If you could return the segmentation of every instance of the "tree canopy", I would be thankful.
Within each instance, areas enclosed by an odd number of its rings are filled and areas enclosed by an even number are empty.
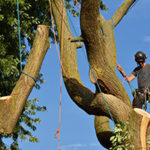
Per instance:
[[[0,50],[0,97],[3,96],[10,95],[11,92],[19,78],[21,73],[20,70],[20,58],[19,54],[20,54],[18,34],[18,27],[17,4],[16,0],[10,1],[12,0],[8,0],[6,1],[0,1]],[[29,51],[30,53],[30,48],[33,43],[34,38],[36,29],[38,24],[50,24],[50,22],[48,2],[42,1],[32,0],[34,1],[29,1],[19,0],[20,14],[20,18],[21,40],[21,46],[23,66],[24,66],[28,57]],[[36,131],[36,124],[40,123],[40,118],[33,116],[39,111],[45,111],[46,107],[42,106],[38,106],[38,101],[36,98],[32,100],[28,100],[22,114],[19,119],[15,129],[13,135],[12,134],[13,141],[10,147],[10,149],[19,149],[18,143],[18,139],[25,140],[32,142],[38,142],[38,139],[32,135],[32,131]],[[8,136],[1,133],[1,149],[9,149],[5,143],[3,143],[3,138],[11,138]],[[43,75],[40,73],[38,79],[35,85],[36,88],[40,89],[39,83],[44,83]],[[31,130],[26,129],[28,126]],[[22,124],[25,123],[25,126]]]

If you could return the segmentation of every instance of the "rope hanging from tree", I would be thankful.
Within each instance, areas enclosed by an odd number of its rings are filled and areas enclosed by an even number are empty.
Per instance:
[[[114,123],[115,125],[115,122],[112,115],[108,105],[103,94],[101,89],[98,83],[95,75],[92,68],[89,63],[88,61],[88,64],[91,70],[95,80],[98,88],[103,100],[104,100],[105,105],[107,109],[111,119]],[[55,34],[53,21],[52,20],[52,25],[53,29],[55,42],[58,55],[60,63],[61,63],[62,70],[63,72],[66,76],[72,83],[77,85],[80,86],[82,85],[80,85],[70,79],[66,73],[63,67],[62,62],[59,55],[57,44],[56,38]],[[69,14],[68,17],[69,18],[74,30],[77,36],[77,33],[75,28],[72,22],[72,19],[71,21]],[[49,0],[50,1],[50,5],[51,19],[53,18],[51,8],[51,1]],[[63,5],[65,8],[66,10],[66,7],[63,0],[62,1]],[[81,44],[80,38],[79,40],[80,44]],[[87,88],[83,86],[83,85],[81,86],[85,88]],[[68,15],[68,12],[67,13]]]
[[[22,57],[21,44],[20,28],[20,21],[19,8],[19,0],[17,0],[17,10],[18,24],[18,34],[19,44],[20,58],[20,72],[28,76],[34,80],[36,83],[36,79],[30,75],[26,74],[28,73],[23,72],[23,71],[22,67],[23,69],[22,64]],[[8,100],[9,100],[11,96],[4,96],[6,97],[1,97],[0,100],[2,101],[6,101],[7,105],[9,103]]]
[[[23,73],[22,60],[22,56],[21,43],[20,29],[20,21],[19,8],[19,0],[17,0],[17,8],[18,22],[18,33],[19,43],[20,57],[20,69],[21,73],[22,73],[28,76],[34,80],[36,83],[36,79],[30,75],[24,72]]]
[[[59,111],[59,126],[54,136],[56,138],[58,138],[58,150],[60,150],[60,134],[61,120],[61,108],[62,94],[62,69],[63,71],[62,62],[62,58],[61,60],[62,56],[63,58],[63,39],[64,25],[64,7],[61,8],[63,8],[62,11],[62,17],[61,24],[62,24],[61,28],[61,59],[59,54],[58,49],[56,38],[54,27],[53,18],[51,4],[51,0],[49,0],[50,9],[50,13],[52,22],[53,33],[54,35],[55,43],[59,59],[59,60],[61,64],[61,68],[60,83],[60,96]]]
[[[115,125],[115,122],[110,110],[108,105],[103,94],[101,89],[99,85],[93,70],[85,54],[85,52],[84,55],[88,63],[89,68],[90,68],[95,81],[96,81],[96,84],[101,95],[103,100],[104,100],[105,105],[107,109],[111,119]],[[70,21],[74,31],[77,37],[77,35],[78,35],[75,28],[73,23],[69,15],[68,16],[68,12],[66,10],[67,14],[67,15]],[[63,0],[62,0],[63,6],[64,4],[65,9],[67,9]],[[81,42],[80,38],[79,40],[78,38],[80,45],[82,45]],[[84,51],[83,47],[82,46],[83,53]]]

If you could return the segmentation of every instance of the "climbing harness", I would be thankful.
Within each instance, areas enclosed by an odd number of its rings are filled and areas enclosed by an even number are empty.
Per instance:
[[[144,104],[144,109],[146,112],[147,106],[147,102],[149,101],[150,97],[150,89],[146,87],[142,89],[136,89],[133,95],[134,96],[134,100],[141,101],[142,104]],[[138,106],[138,104],[134,105],[137,106]]]
[[[150,89],[148,88],[144,88],[145,99],[144,104],[144,108],[146,111],[147,107],[147,102],[149,101],[150,97]]]

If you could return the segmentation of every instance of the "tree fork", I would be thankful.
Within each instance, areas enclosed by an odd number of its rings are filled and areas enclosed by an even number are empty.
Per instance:
[[[33,86],[34,86],[35,82],[32,78],[22,73],[19,79],[10,96],[8,96],[0,98],[0,132],[3,133],[8,134],[8,135],[12,134],[19,117],[20,117],[21,114],[25,105],[27,99],[32,90]],[[43,61],[47,51],[50,46],[49,39],[49,28],[51,27],[44,25],[38,25],[34,41],[31,51],[28,58],[27,62],[23,71],[24,72],[29,75],[36,79],[37,79]]]
[[[130,124],[133,131],[135,131],[132,139],[132,143],[136,145],[135,150],[141,148],[140,131],[142,117],[133,110],[131,103],[127,94],[113,70],[108,64],[106,59],[105,54],[106,53],[104,49],[103,44],[104,37],[101,36],[99,25],[100,27],[99,16],[99,7],[98,9],[99,0],[89,0],[85,1],[82,1],[81,15],[80,19],[81,23],[82,36],[85,44],[89,61],[92,68],[96,73],[95,74],[101,81],[105,81],[103,85],[107,85],[109,90],[111,90],[111,94],[102,93],[108,105],[114,120],[117,124],[121,121],[128,121]],[[107,116],[110,120],[110,115],[102,97],[100,92],[94,93],[84,86],[81,80],[80,81],[80,76],[78,70],[76,49],[75,42],[72,42],[72,35],[67,18],[67,14],[65,10],[64,15],[64,20],[65,24],[64,28],[63,45],[63,49],[62,64],[64,69],[63,73],[63,77],[66,88],[68,93],[73,101],[83,110],[89,114],[100,116],[104,116],[103,119],[107,119],[104,117]],[[58,34],[59,42],[61,43],[61,23],[62,18],[61,11],[64,7],[61,0],[52,0],[52,4],[53,12]],[[103,121],[103,125],[100,124],[98,118],[95,124],[96,132],[97,136],[105,136],[110,137],[107,133],[113,133],[109,130],[107,121],[107,126],[108,128],[104,128],[105,124]],[[99,137],[99,141],[104,143],[106,141],[101,141],[105,138]],[[101,76],[101,72],[104,72],[106,76]],[[112,29],[112,25],[109,19],[109,25]],[[94,14],[90,14],[91,11]],[[105,135],[101,134],[105,132]],[[106,43],[108,41],[105,39]],[[113,82],[108,82],[111,80]]]
[[[69,27],[69,23],[68,23],[66,11],[64,11],[64,20],[65,24],[64,29],[64,34],[63,39],[64,37],[63,54],[62,60],[63,70],[63,77],[66,88],[68,93],[73,101],[82,109],[89,114],[96,115],[105,115],[109,117],[110,117],[107,108],[104,103],[104,101],[100,93],[94,93],[84,86],[81,80],[80,79],[79,70],[78,72],[77,55],[76,46],[74,42],[71,42],[72,36],[71,31]],[[129,107],[116,97],[112,95],[108,95],[104,94],[103,96],[104,96],[110,109],[113,114],[115,114],[114,120],[118,122],[122,120],[126,117],[124,116],[127,115],[129,111]],[[60,42],[61,40],[61,35],[60,37],[61,31],[61,13],[62,7],[64,7],[61,0],[52,0],[52,5],[53,13],[57,29],[59,40]],[[122,117],[122,113],[118,113],[120,108],[127,113],[124,115]]]

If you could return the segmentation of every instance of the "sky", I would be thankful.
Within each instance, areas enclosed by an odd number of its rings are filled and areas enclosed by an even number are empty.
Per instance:
[[[40,142],[36,144],[31,143],[23,141],[18,142],[22,150],[58,150],[58,139],[53,137],[55,133],[58,128],[59,114],[59,107],[60,85],[60,63],[57,54],[55,45],[52,45],[48,51],[45,58],[40,72],[44,74],[45,83],[41,85],[41,89],[39,90],[33,89],[28,99],[34,98],[38,98],[39,102],[39,105],[47,107],[47,111],[43,112],[37,113],[37,117],[41,117],[41,123],[37,126],[37,130],[33,134],[39,138]],[[128,76],[136,66],[134,59],[134,54],[139,50],[144,52],[147,54],[148,58],[146,62],[149,63],[150,61],[150,10],[149,8],[150,4],[150,0],[138,0],[136,4],[131,8],[127,14],[117,26],[114,30],[115,35],[116,39],[117,57],[117,61],[122,67],[125,71]],[[62,92],[62,103],[60,136],[60,150],[106,150],[99,143],[96,137],[94,126],[94,115],[89,115],[82,110],[72,101],[68,95],[63,83]],[[82,82],[91,90],[96,90],[89,80],[88,73],[89,69],[87,61],[84,54],[85,50],[80,48],[77,53],[78,53],[79,72],[80,72]],[[104,2],[109,8],[107,12],[102,12],[106,20],[110,19],[112,15],[117,9],[121,4],[124,0],[104,0]],[[78,36],[80,35],[80,29],[79,18],[75,19],[71,17],[77,32]],[[128,85],[125,81],[124,86],[128,93],[132,102],[132,96]],[[117,70],[116,73],[122,83],[123,79]],[[136,78],[132,83],[137,88]],[[150,108],[148,107],[148,113],[150,110]],[[74,36],[76,36],[74,32]]]

